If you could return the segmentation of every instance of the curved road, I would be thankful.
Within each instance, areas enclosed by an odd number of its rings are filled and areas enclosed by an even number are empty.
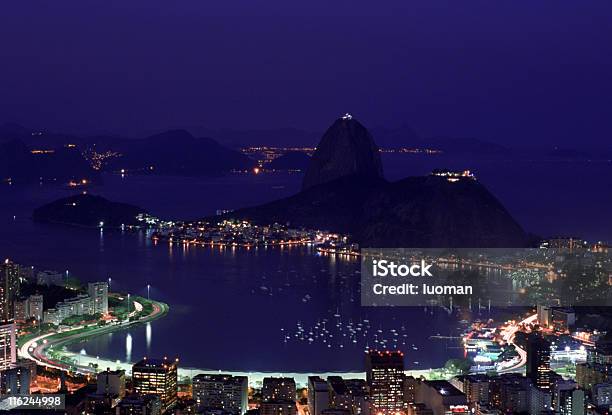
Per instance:
[[[534,314],[527,317],[521,321],[513,325],[508,327],[506,331],[503,334],[503,340],[507,342],[507,344],[514,346],[519,356],[518,362],[506,368],[501,369],[497,372],[502,373],[515,372],[519,369],[526,365],[527,357],[527,352],[523,349],[514,342],[516,334],[519,330],[522,325],[530,324],[534,323],[537,319],[537,314]]]
[[[72,370],[74,366],[52,360],[46,354],[46,350],[52,346],[56,347],[65,344],[77,341],[83,338],[97,336],[115,331],[124,329],[132,325],[149,322],[161,317],[168,311],[167,305],[158,302],[152,301],[153,311],[149,314],[137,320],[108,326],[99,327],[95,324],[84,326],[79,326],[59,332],[46,333],[29,340],[18,350],[21,357],[33,360],[38,364],[46,367],[68,371]],[[85,366],[78,366],[76,372],[87,373],[95,372],[95,369]],[[129,314],[133,316],[138,310],[142,310],[143,305],[134,301],[135,311]],[[63,334],[60,338],[54,339],[58,334]],[[92,329],[87,330],[88,326]]]

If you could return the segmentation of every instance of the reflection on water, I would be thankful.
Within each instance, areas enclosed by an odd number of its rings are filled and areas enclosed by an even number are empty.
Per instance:
[[[132,350],[132,344],[133,342],[132,337],[130,333],[127,333],[126,338],[126,362],[131,362]]]
[[[152,333],[152,327],[150,322],[147,322],[146,325],[146,344],[147,352],[150,352],[151,347]]]
[[[461,353],[452,342],[430,340],[431,335],[457,336],[457,321],[442,310],[430,311],[425,318],[422,309],[370,309],[359,306],[359,264],[331,256],[317,256],[305,249],[231,250],[192,248],[153,243],[145,232],[137,233],[34,224],[29,217],[33,208],[73,193],[62,187],[0,187],[0,255],[41,269],[70,270],[70,275],[85,281],[110,281],[112,291],[147,297],[147,283],[157,287],[152,297],[170,304],[169,314],[151,324],[131,327],[130,334],[119,332],[87,340],[87,354],[118,360],[138,360],[144,356],[178,355],[185,366],[233,370],[301,371],[362,369],[364,344],[354,343],[349,331],[337,348],[315,341],[310,342],[310,328],[339,310],[344,323],[357,332],[356,324],[367,318],[378,331],[382,324],[385,336],[378,337],[406,350],[407,362],[421,362],[417,368],[443,365],[447,358]],[[496,164],[491,166],[473,165],[481,181],[490,188],[529,231],[545,234],[571,233],[591,238],[607,239],[601,229],[610,229],[610,216],[604,207],[610,205],[612,193],[599,191],[610,187],[611,175],[597,166],[580,166],[582,174],[576,174],[576,164],[570,166],[508,165],[503,170]],[[91,187],[90,192],[113,200],[142,206],[155,215],[167,218],[195,218],[213,214],[218,209],[230,209],[257,204],[291,194],[299,188],[300,177],[296,175],[195,179],[134,176],[122,181],[112,176],[104,176],[105,184]],[[394,177],[392,169],[386,169],[390,178],[432,171],[428,163],[402,159],[402,172]],[[281,330],[293,330],[298,320],[307,332],[304,341],[285,341]],[[588,204],[565,200],[569,186],[577,201],[594,199]],[[85,343],[67,347],[78,353]],[[560,207],[556,215],[550,215],[550,205]],[[152,343],[152,324],[156,328],[156,342]],[[457,159],[448,168],[462,167]],[[284,195],[274,188],[282,183]],[[595,179],[584,183],[585,174]],[[581,187],[574,190],[577,180]]]

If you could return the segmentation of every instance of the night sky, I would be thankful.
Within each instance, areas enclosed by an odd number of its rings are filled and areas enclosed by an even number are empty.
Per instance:
[[[409,124],[422,135],[470,136],[514,145],[553,144],[570,147],[607,145],[612,133],[612,1],[405,1],[253,1],[85,1],[5,1],[0,14],[0,123],[10,121],[37,128],[91,134],[104,132],[137,135],[172,127],[196,127],[246,129],[293,127],[320,132],[340,113],[350,111],[369,126]]]

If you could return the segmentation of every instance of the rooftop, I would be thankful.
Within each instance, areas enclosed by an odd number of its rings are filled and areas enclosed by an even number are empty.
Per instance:
[[[428,385],[436,390],[440,395],[449,396],[461,396],[465,394],[459,390],[452,385],[448,381],[442,380],[431,380],[429,381],[423,381]]]
[[[178,358],[174,360],[164,357],[163,359],[157,358],[146,358],[146,357],[134,364],[133,368],[154,367],[164,367],[167,365],[176,365],[178,362]]]

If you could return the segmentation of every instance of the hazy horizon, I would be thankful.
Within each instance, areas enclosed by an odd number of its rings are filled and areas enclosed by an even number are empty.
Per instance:
[[[5,39],[0,77],[0,120],[53,131],[138,136],[175,127],[246,130],[290,128],[321,133],[341,112],[351,112],[368,127],[409,125],[422,136],[472,137],[507,145],[603,146],[612,134],[609,112],[612,107],[612,53],[608,39],[612,38],[612,4],[594,1],[576,3],[569,1],[497,4],[481,1],[468,2],[392,0],[381,5],[363,1],[289,3],[273,0],[266,2],[178,2],[81,2],[69,0],[60,3],[16,2],[6,4],[0,19],[0,36]]]

